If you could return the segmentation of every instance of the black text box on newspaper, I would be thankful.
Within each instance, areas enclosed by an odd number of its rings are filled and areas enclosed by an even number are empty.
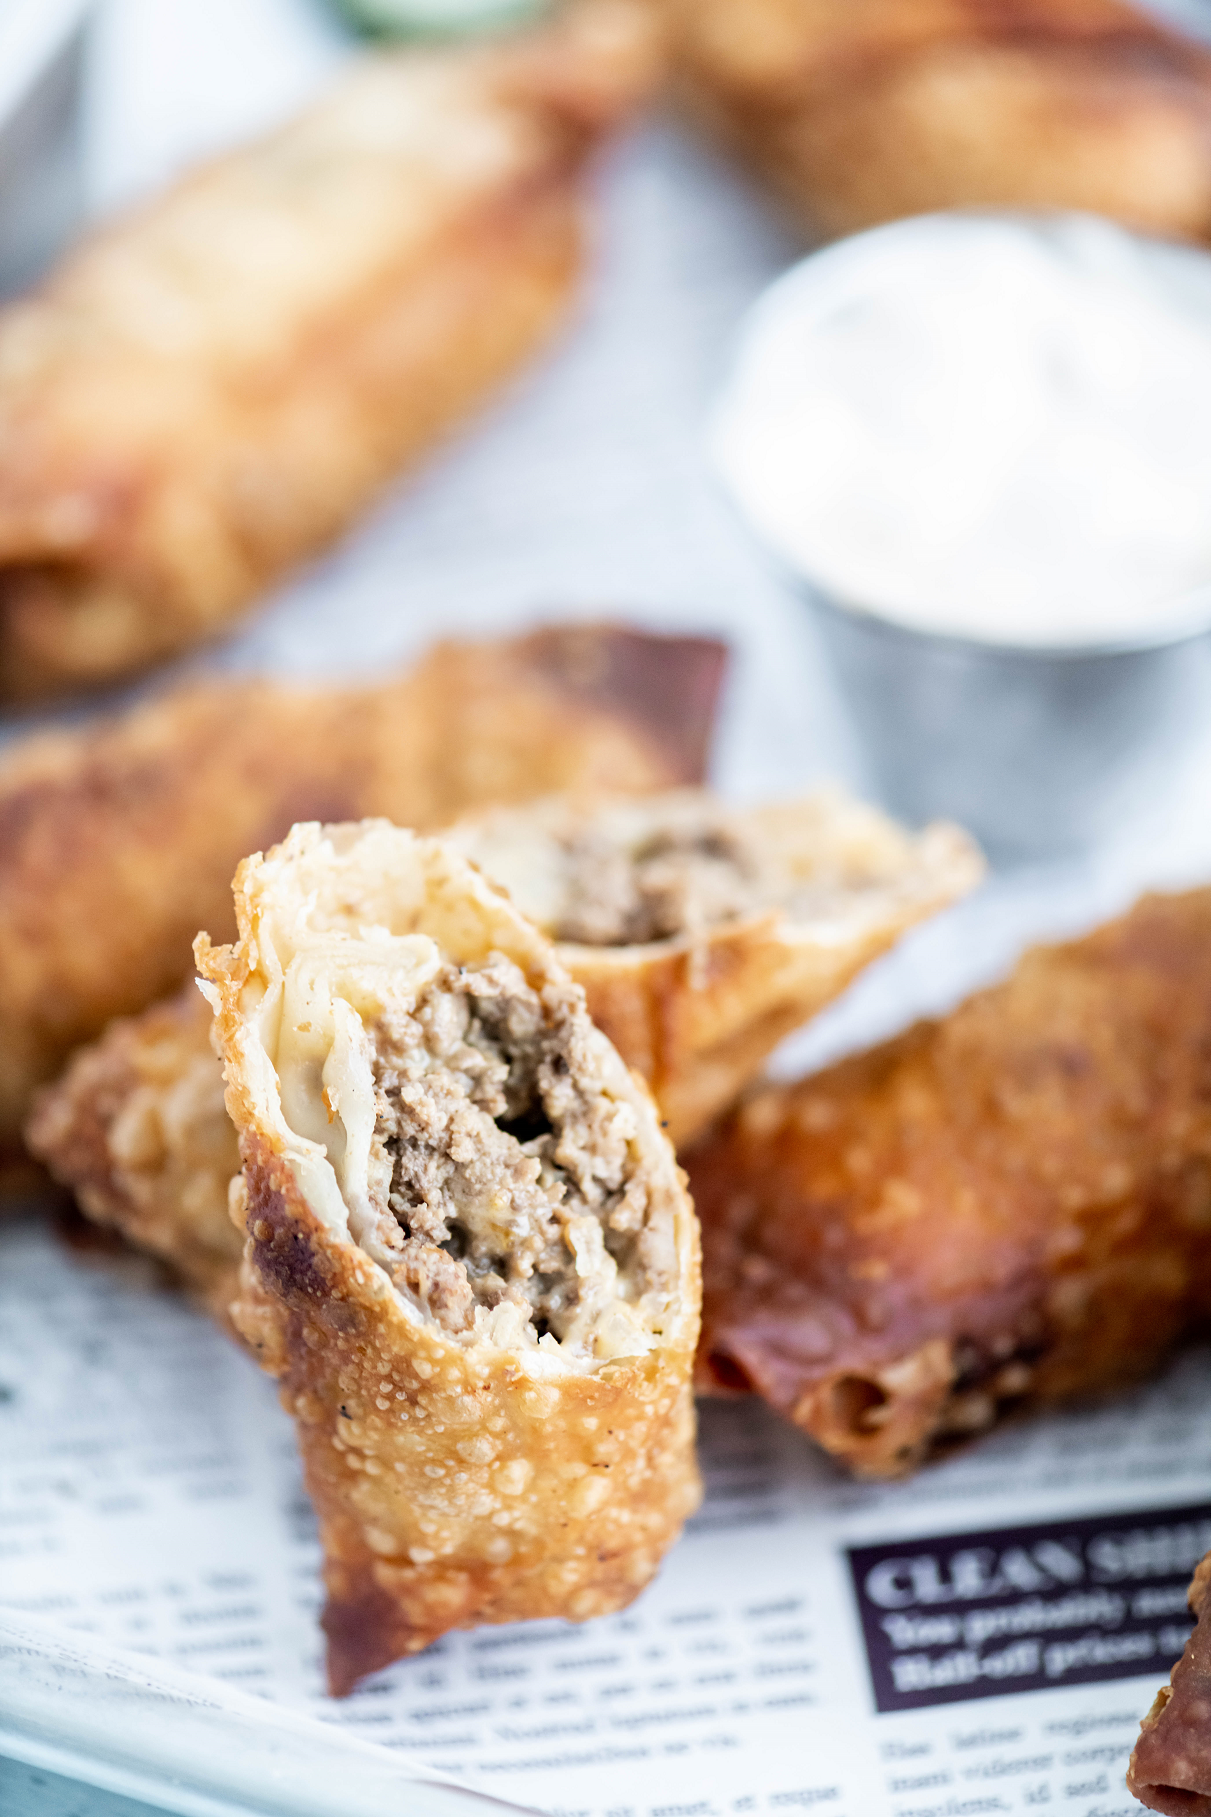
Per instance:
[[[999,1695],[1167,1672],[1183,1648],[1192,1623],[1184,1599],[1195,1564],[1211,1546],[1211,1504],[1059,1521],[851,1548],[847,1553],[862,1621],[876,1706],[883,1713]]]

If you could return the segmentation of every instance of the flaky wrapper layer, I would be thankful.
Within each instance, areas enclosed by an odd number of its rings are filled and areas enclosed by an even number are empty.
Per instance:
[[[1211,1133],[1206,1058],[1211,1037],[1211,890],[1176,896],[1144,898],[1131,913],[1079,941],[1030,953],[1007,983],[978,995],[949,1015],[794,1085],[759,1092],[686,1160],[703,1230],[705,1287],[701,1380],[706,1388],[754,1390],[860,1475],[901,1475],[943,1445],[976,1435],[1011,1409],[1109,1388],[1145,1374],[1211,1315]]]
[[[226,1064],[228,1108],[240,1134],[248,1240],[233,1320],[266,1369],[281,1381],[283,1403],[294,1417],[324,1546],[330,1684],[341,1695],[365,1674],[423,1647],[449,1628],[553,1615],[578,1620],[622,1608],[646,1585],[699,1499],[690,1377],[698,1324],[699,1260],[693,1209],[647,1094],[597,1034],[608,1092],[637,1112],[641,1153],[673,1209],[677,1262],[675,1303],[657,1348],[585,1366],[534,1350],[510,1351],[479,1341],[459,1341],[408,1312],[383,1271],[319,1215],[300,1181],[300,1165],[266,1099],[266,1071],[241,1000],[258,972],[259,867],[250,860],[236,878],[240,941],[231,949],[199,948],[199,966],[216,993],[216,1022]],[[497,950],[513,960],[535,988],[563,977],[546,944],[485,879],[433,842],[386,828],[412,872],[412,908],[393,925],[432,934],[457,963],[472,963]],[[319,829],[300,828],[291,839],[319,837]]]

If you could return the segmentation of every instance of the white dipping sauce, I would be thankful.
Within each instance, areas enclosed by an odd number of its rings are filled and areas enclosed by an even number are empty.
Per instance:
[[[1211,255],[1146,239],[1091,217],[952,214],[896,222],[810,257],[773,285],[749,317],[734,373],[714,416],[711,439],[715,460],[752,527],[792,568],[842,602],[920,629],[1018,645],[1067,646],[1162,641],[1211,622]]]

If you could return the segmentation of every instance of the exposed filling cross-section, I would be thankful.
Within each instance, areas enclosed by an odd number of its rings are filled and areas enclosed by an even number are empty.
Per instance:
[[[371,1027],[377,1113],[370,1171],[378,1238],[396,1287],[451,1333],[479,1331],[498,1342],[556,1344],[594,1356],[629,1347],[673,1276],[670,1214],[655,1214],[649,1183],[635,1152],[636,1112],[601,1088],[591,1024],[576,985],[551,983],[536,992],[513,962],[495,953],[477,966],[445,966],[412,1009],[387,1009]]]
[[[554,935],[561,940],[601,946],[641,944],[692,933],[753,911],[759,902],[762,871],[759,852],[736,824],[721,818],[653,827],[641,842],[629,848],[592,823],[566,842],[568,895]]]

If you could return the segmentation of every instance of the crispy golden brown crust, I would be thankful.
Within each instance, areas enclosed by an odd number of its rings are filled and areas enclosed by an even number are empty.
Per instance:
[[[213,1014],[193,982],[178,995],[134,1018],[113,1022],[100,1041],[76,1054],[60,1081],[39,1093],[27,1132],[28,1144],[61,1183],[71,1186],[81,1210],[98,1225],[117,1230],[126,1240],[172,1266],[187,1288],[223,1323],[235,1291],[243,1243],[228,1214],[228,1190],[239,1169],[238,1140],[223,1103],[221,1066],[209,1043]]]
[[[1206,1555],[1196,1569],[1189,1591],[1189,1605],[1198,1623],[1167,1685],[1160,1691],[1144,1722],[1127,1772],[1127,1787],[1143,1805],[1168,1817],[1208,1817],[1211,1808],[1211,1556]]]
[[[581,167],[602,132],[648,88],[654,72],[654,38],[627,0],[593,0],[529,40],[362,58],[313,109],[268,138],[192,174],[147,209],[91,237],[33,297],[0,313],[0,694],[21,698],[103,682],[214,636],[279,574],[335,537],[401,467],[414,460],[552,331],[581,267]]]
[[[248,1228],[254,1234],[236,1317],[251,1347],[282,1383],[282,1402],[295,1417],[309,1491],[318,1513],[324,1550],[329,1684],[334,1695],[345,1695],[363,1676],[423,1647],[451,1628],[547,1617],[582,1620],[626,1606],[648,1582],[698,1500],[688,1357],[663,1350],[590,1376],[524,1385],[507,1357],[467,1356],[437,1334],[423,1341],[391,1321],[354,1257],[318,1226],[281,1161],[255,1143],[247,1146]],[[461,1543],[448,1561],[430,1555],[448,1528],[453,1476],[462,1477],[458,1500],[483,1510],[464,1522]],[[400,1412],[441,1433],[421,1446],[409,1445]],[[410,1500],[402,1506],[398,1465]]]
[[[1201,240],[1211,235],[1211,56],[1201,47],[1121,0],[664,0],[673,25],[679,81],[688,106],[774,184],[813,233],[836,236],[904,215],[956,206],[995,205],[1089,209],[1162,234]]]
[[[300,818],[381,815],[421,828],[443,824],[472,807],[579,786],[641,792],[701,778],[725,653],[714,640],[650,636],[618,626],[552,628],[501,642],[440,645],[412,671],[379,687],[327,691],[263,682],[215,682],[180,690],[96,728],[31,739],[0,761],[0,1142],[14,1151],[33,1088],[56,1073],[70,1049],[98,1034],[112,1017],[140,1010],[190,975],[190,944],[200,927],[223,939],[232,929],[229,881],[240,858],[273,842]]]
[[[299,828],[268,861],[242,866],[236,889],[241,941],[234,949],[199,946],[199,966],[214,988],[231,1115],[240,1130],[248,1242],[235,1323],[272,1373],[295,1420],[324,1545],[330,1684],[341,1695],[362,1676],[454,1627],[556,1615],[579,1621],[626,1605],[649,1579],[698,1498],[690,1383],[698,1304],[698,1251],[692,1208],[650,1102],[597,1032],[582,1024],[602,1090],[633,1117],[632,1147],[646,1183],[650,1216],[671,1219],[670,1278],[657,1338],[645,1352],[578,1361],[558,1351],[457,1336],[407,1307],[386,1273],[334,1218],[323,1152],[297,1138],[282,1116],[280,1059],[267,1072],[265,1043],[285,1041],[289,1011],[273,1012],[275,925],[291,864],[328,862],[318,829]],[[373,839],[374,862],[393,863],[390,932],[434,936],[447,957],[469,965],[501,952],[537,991],[568,987],[546,944],[486,880],[437,843],[371,825],[337,850],[349,859],[336,890],[307,911],[308,936],[369,914],[360,854]],[[332,1084],[336,1104],[349,1132],[347,1086]],[[382,926],[384,893],[378,892],[372,913]]]
[[[1031,952],[1007,984],[975,997],[953,1014],[794,1086],[761,1092],[686,1161],[703,1227],[706,1283],[701,1373],[704,1386],[754,1389],[859,1473],[896,1474],[921,1461],[935,1445],[985,1429],[1005,1407],[1102,1388],[1149,1370],[1211,1307],[1211,890],[1181,896],[1145,898],[1128,916],[1071,945]]]

